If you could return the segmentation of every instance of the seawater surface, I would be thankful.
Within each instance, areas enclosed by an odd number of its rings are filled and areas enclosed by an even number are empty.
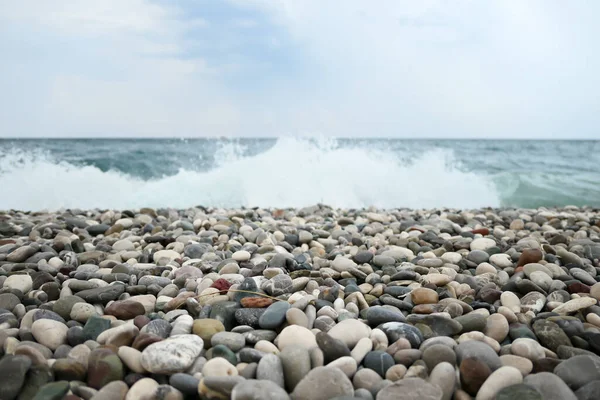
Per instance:
[[[63,208],[112,208],[216,206],[223,207],[299,207],[321,203],[337,207],[419,208],[448,207],[466,209],[484,207],[530,207],[577,205],[600,206],[600,141],[541,141],[354,139],[286,138],[273,139],[0,139],[0,209],[39,210],[55,210]]]

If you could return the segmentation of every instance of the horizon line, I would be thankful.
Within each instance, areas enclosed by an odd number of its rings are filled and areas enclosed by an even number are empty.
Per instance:
[[[306,136],[300,135],[298,136],[191,136],[121,136],[100,136],[88,137],[76,136],[72,137],[64,136],[42,136],[20,137],[0,137],[0,140],[37,140],[41,139],[45,140],[49,139],[62,140],[169,140],[229,140],[227,139],[237,140],[241,139],[268,140],[285,138],[300,139],[318,139],[353,140],[395,140],[426,141],[449,141],[453,140],[464,141],[600,141],[600,137],[596,138],[587,138],[583,137],[569,138],[520,138],[516,137],[502,138],[480,138],[458,137],[436,137],[426,138],[418,137],[364,136],[321,136],[317,135],[311,136]]]

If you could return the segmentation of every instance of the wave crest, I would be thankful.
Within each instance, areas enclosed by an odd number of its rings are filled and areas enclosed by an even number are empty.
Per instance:
[[[244,155],[244,149],[238,144],[225,144],[215,153],[213,167],[206,171],[182,168],[174,175],[145,180],[129,174],[112,170],[104,171],[92,165],[79,165],[54,159],[50,154],[34,151],[6,150],[0,156],[0,184],[3,194],[0,198],[0,209],[43,210],[55,210],[63,208],[109,208],[170,207],[183,208],[197,205],[227,207],[251,206],[272,207],[299,207],[320,203],[338,207],[418,208],[449,207],[463,208],[496,207],[500,205],[500,198],[490,177],[464,170],[450,149],[433,149],[419,154],[403,153],[399,154],[365,141],[362,145],[340,146],[336,140],[281,138],[271,147],[255,155]],[[169,162],[169,155],[165,153],[165,158],[154,162]]]

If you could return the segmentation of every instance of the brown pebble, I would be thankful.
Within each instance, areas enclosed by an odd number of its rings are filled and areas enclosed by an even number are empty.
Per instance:
[[[517,266],[518,267],[520,267],[530,263],[536,263],[544,258],[541,250],[537,249],[525,249],[521,254],[518,261]]]
[[[491,375],[492,371],[485,363],[474,358],[467,358],[461,361],[459,370],[460,372],[460,379],[464,390],[471,395],[475,396],[487,378]]]

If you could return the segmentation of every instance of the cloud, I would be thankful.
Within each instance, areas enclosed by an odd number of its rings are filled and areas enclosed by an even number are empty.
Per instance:
[[[309,0],[240,0],[187,2],[180,0],[105,0],[97,2],[67,0],[0,2],[0,51],[4,60],[0,68],[0,116],[5,124],[0,136],[266,136],[292,134],[321,134],[335,136],[460,137],[597,137],[600,106],[596,98],[600,83],[597,73],[600,58],[594,50],[598,30],[593,17],[600,9],[596,3],[547,1],[507,2],[382,0],[372,3],[356,0],[340,2]]]

